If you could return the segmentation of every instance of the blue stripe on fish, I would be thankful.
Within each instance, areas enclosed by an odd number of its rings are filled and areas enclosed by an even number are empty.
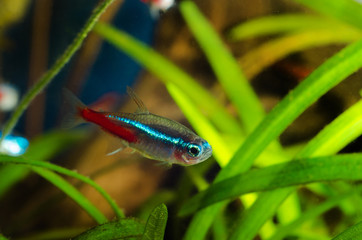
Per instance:
[[[186,146],[186,143],[181,138],[177,138],[171,137],[148,126],[139,122],[127,118],[111,115],[107,115],[107,117],[112,118],[125,123],[128,124],[129,124],[142,131],[145,132],[153,138],[158,139],[162,141],[169,142],[169,143],[181,146]]]

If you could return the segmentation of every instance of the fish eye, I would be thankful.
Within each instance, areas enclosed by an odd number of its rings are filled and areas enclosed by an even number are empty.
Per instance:
[[[200,154],[201,150],[199,146],[194,144],[189,144],[187,148],[188,154],[193,157],[197,157]]]

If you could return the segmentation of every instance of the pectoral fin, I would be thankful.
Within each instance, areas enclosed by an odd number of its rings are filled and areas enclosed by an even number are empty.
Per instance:
[[[172,166],[172,164],[168,162],[164,161],[156,163],[156,166],[158,166],[162,167],[166,169],[170,169]]]
[[[121,147],[111,152],[106,154],[108,156],[114,155],[115,154],[123,150],[124,148],[125,147]]]
[[[102,135],[105,139],[108,145],[106,151],[106,156],[111,156],[119,152],[128,147],[128,143],[110,134],[103,131],[101,131]]]

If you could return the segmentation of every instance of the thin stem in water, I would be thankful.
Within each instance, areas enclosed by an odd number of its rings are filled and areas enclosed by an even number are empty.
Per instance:
[[[3,133],[0,140],[0,144],[6,135],[8,135],[13,129],[17,123],[19,119],[30,103],[51,81],[59,72],[70,59],[79,48],[88,34],[93,28],[100,16],[114,0],[104,0],[98,4],[98,6],[94,9],[92,14],[87,21],[84,26],[73,41],[68,47],[65,51],[57,60],[53,65],[27,92],[23,97],[17,107],[14,111],[10,118],[5,124],[3,129]]]

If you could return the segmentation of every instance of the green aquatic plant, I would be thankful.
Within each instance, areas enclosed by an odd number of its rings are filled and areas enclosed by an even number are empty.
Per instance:
[[[46,135],[37,140],[32,142],[30,147],[25,155],[20,157],[13,157],[5,155],[0,155],[0,164],[5,165],[0,167],[0,199],[15,184],[26,176],[32,171],[36,173],[44,178],[61,190],[72,199],[92,217],[98,224],[103,224],[109,221],[100,210],[96,207],[81,193],[70,183],[56,173],[60,173],[77,179],[95,188],[111,206],[119,222],[130,221],[126,225],[131,232],[124,231],[124,229],[119,230],[119,226],[110,224],[109,229],[102,229],[102,237],[97,239],[114,239],[114,236],[120,237],[121,236],[128,238],[135,235],[134,231],[140,236],[145,236],[146,240],[150,236],[154,239],[162,239],[167,219],[167,207],[163,205],[152,212],[150,216],[150,224],[159,223],[155,226],[147,226],[140,228],[135,225],[133,220],[125,219],[124,213],[107,193],[97,184],[89,178],[70,170],[45,162],[56,153],[68,146],[73,142],[84,138],[84,133],[61,131]],[[88,20],[85,25],[73,41],[53,65],[24,96],[8,121],[4,127],[1,141],[5,136],[11,132],[23,113],[27,108],[31,102],[54,78],[80,47],[84,40],[92,29],[102,13],[112,4],[113,0],[104,0],[99,3]],[[99,232],[91,232],[88,236],[96,237]],[[1,234],[0,233],[0,239],[8,239]]]
[[[146,224],[144,224],[139,221],[135,219],[130,218],[126,219],[120,219],[103,224],[95,227],[85,232],[74,238],[74,240],[83,240],[92,239],[96,240],[113,239],[131,239],[154,240],[162,240],[164,236],[164,232],[166,225],[168,215],[166,206],[164,204],[160,204],[153,209],[150,215]]]
[[[331,237],[325,230],[320,233],[310,232],[311,227],[299,231],[305,222],[314,223],[321,220],[320,215],[334,207],[339,207],[354,225],[349,227],[345,221],[340,224],[340,234],[333,239],[351,239],[362,234],[360,219],[352,219],[362,212],[359,205],[350,202],[361,203],[361,185],[353,181],[362,179],[362,153],[336,154],[342,149],[362,134],[362,100],[348,108],[315,136],[296,150],[290,151],[279,143],[278,136],[301,114],[321,96],[362,67],[362,6],[351,0],[327,1],[295,0],[318,12],[318,14],[293,14],[263,17],[248,21],[232,28],[227,35],[231,41],[236,41],[270,35],[274,37],[243,55],[240,59],[235,59],[193,1],[187,0],[179,2],[179,9],[186,23],[209,62],[220,85],[237,112],[237,118],[229,113],[225,106],[194,78],[151,48],[118,29],[104,23],[95,24],[99,16],[113,1],[108,0],[100,3],[76,39],[55,64],[25,96],[5,127],[5,134],[9,133],[31,101],[52,79],[79,47],[89,31],[95,26],[94,31],[117,48],[130,56],[162,81],[175,101],[198,134],[209,141],[213,147],[215,159],[220,169],[213,183],[206,181],[205,174],[212,165],[212,161],[187,169],[177,189],[165,194],[157,194],[139,215],[142,220],[148,215],[147,224],[134,218],[125,218],[124,214],[107,193],[92,180],[75,172],[47,162],[52,156],[84,137],[83,133],[53,132],[32,142],[28,152],[22,157],[0,156],[0,163],[4,165],[0,169],[0,197],[4,196],[11,187],[33,171],[45,178],[79,204],[99,225],[78,235],[75,239],[163,239],[168,215],[166,205],[160,204],[150,212],[150,206],[167,201],[178,206],[178,216],[172,216],[174,235],[186,239],[206,239],[209,233],[216,239],[253,239],[258,235],[263,239],[281,239],[290,236],[317,238],[322,239]],[[307,49],[336,43],[348,45],[328,59],[282,99],[270,113],[266,114],[248,81],[268,66],[290,54]],[[94,187],[111,206],[117,219],[110,222],[102,212],[74,187],[58,174],[70,176]],[[300,198],[295,192],[301,185],[310,191],[319,193],[325,198],[323,202],[306,210],[300,210]],[[244,207],[241,214],[230,214],[227,210],[227,204],[238,198]],[[185,232],[179,231],[181,216],[192,216]],[[194,194],[193,185],[200,191]],[[278,220],[277,224],[272,221],[275,216]],[[259,169],[250,169],[255,165]],[[230,218],[233,223],[230,228]],[[5,239],[0,233],[0,239]]]
[[[250,135],[246,136],[238,132],[241,138],[247,137],[239,149],[229,160],[230,154],[218,154],[218,149],[214,150],[216,159],[223,168],[212,185],[199,195],[187,201],[179,213],[183,215],[189,206],[196,210],[184,239],[203,239],[214,220],[226,202],[214,204],[201,210],[197,210],[196,198],[204,207],[213,201],[210,194],[215,194],[219,199],[213,203],[218,202],[223,199],[233,199],[237,196],[243,194],[243,187],[226,187],[239,177],[243,181],[247,178],[250,168],[257,158],[278,135],[309,106],[330,89],[362,67],[362,52],[361,30],[344,19],[342,14],[331,14],[335,19],[326,18],[322,16],[292,15],[259,19],[232,30],[230,36],[235,40],[239,40],[243,37],[254,37],[268,34],[285,33],[280,37],[245,55],[245,59],[250,59],[257,70],[253,70],[247,74],[253,76],[262,69],[291,53],[316,46],[338,43],[353,43],[329,59],[283,99],[261,122],[256,128],[247,122],[256,122],[264,116],[249,87],[245,87],[245,79],[239,70],[235,70],[235,60],[230,60],[230,54],[224,48],[208,23],[200,14],[192,1],[182,1],[180,5],[180,11],[211,64],[214,71],[230,100],[239,111],[241,121],[240,126],[249,129]],[[202,104],[190,87],[186,90],[182,86],[183,80],[172,73],[176,67],[161,67],[164,59],[153,51],[124,33],[104,24],[98,24],[95,30],[118,48],[125,52],[162,80],[191,123],[200,135],[215,143],[224,142],[222,149],[227,150],[228,140],[222,137],[228,133],[219,128],[213,128],[214,120],[203,117],[206,109],[201,108]],[[267,169],[261,169],[260,182],[264,178],[266,186],[278,190],[262,193],[250,208],[246,209],[234,227],[234,231],[229,235],[233,239],[252,239],[267,220],[272,218],[278,208],[294,189],[281,187],[288,182],[276,181],[287,177],[278,178],[276,173],[269,175],[263,175]],[[306,146],[298,156],[303,158],[301,165],[311,161],[311,165],[320,166],[310,157],[334,154],[361,134],[361,113],[359,103],[338,118]],[[314,174],[322,178],[325,173],[330,173],[337,165],[333,158],[325,158],[328,168],[318,168]],[[356,180],[360,179],[358,167],[359,163],[354,163],[351,168],[356,167],[356,173],[349,175],[349,169],[343,174]],[[243,106],[244,103],[250,105],[260,113],[250,110],[251,118],[243,117],[243,110],[251,108]],[[302,181],[308,182],[310,171],[304,175],[299,171]],[[335,26],[343,32],[349,33],[336,38]],[[287,156],[290,160],[294,158],[277,147],[283,159]],[[362,7],[346,0],[346,6],[352,4],[358,13]],[[337,6],[326,2],[325,7],[336,12]],[[254,61],[261,56],[271,56],[268,61]],[[336,180],[341,178],[337,170],[330,177]],[[289,163],[277,165],[281,169],[288,169]],[[275,21],[265,27],[263,23],[271,19]],[[355,156],[343,156],[347,162]],[[284,27],[286,17],[290,19],[288,26]],[[185,86],[193,86],[189,78]],[[269,155],[271,164],[276,155]],[[240,95],[239,85],[246,93]],[[268,185],[272,179],[276,177],[272,182],[278,186]],[[274,51],[283,45],[282,52]],[[300,19],[308,19],[308,22],[300,23]],[[238,191],[233,195],[226,195],[234,190]],[[307,4],[314,4],[309,1],[298,1]],[[330,136],[346,136],[346,138],[335,138]],[[260,234],[271,235],[271,231]],[[249,192],[259,191],[263,189],[254,189]],[[213,185],[220,187],[213,191]],[[314,37],[318,30],[319,38]],[[341,11],[351,8],[345,7]],[[288,174],[294,174],[292,170]]]

